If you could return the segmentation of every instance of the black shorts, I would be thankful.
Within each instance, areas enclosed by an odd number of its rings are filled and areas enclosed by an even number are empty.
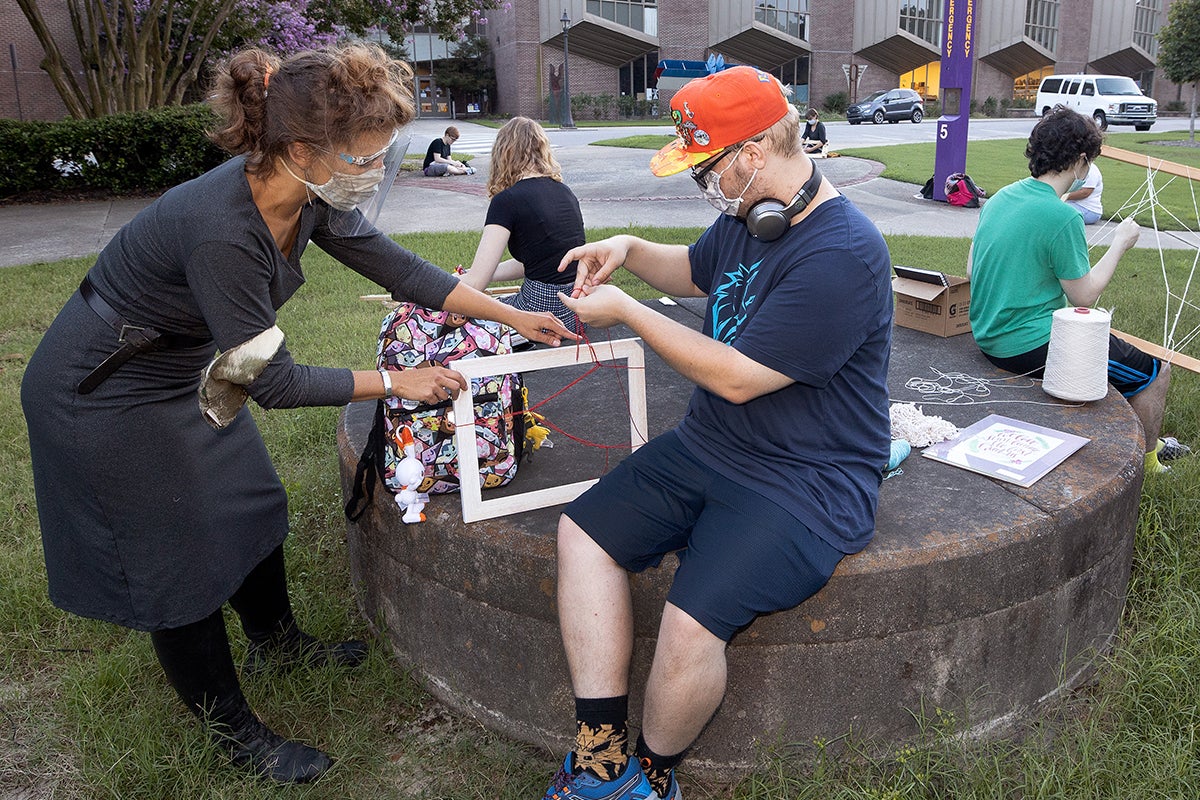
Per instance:
[[[667,432],[636,451],[565,509],[564,514],[577,524],[621,566],[635,573],[659,564],[666,553],[678,551],[679,564],[667,600],[687,613],[713,634],[727,642],[758,615],[795,607],[824,586],[843,555],[777,504],[728,480],[720,471],[693,457],[674,432]]]
[[[1145,353],[1122,339],[1110,334],[1108,362],[1108,382],[1127,399],[1136,395],[1152,383],[1159,374],[1161,363],[1158,359]],[[1049,343],[1017,356],[1002,358],[983,353],[991,363],[1003,370],[1021,375],[1027,374],[1040,380],[1043,376]]]

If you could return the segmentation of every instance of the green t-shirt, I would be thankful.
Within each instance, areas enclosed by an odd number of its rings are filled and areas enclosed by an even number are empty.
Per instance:
[[[974,241],[969,315],[975,340],[984,353],[1001,358],[1017,356],[1046,344],[1049,340],[1053,312],[1068,303],[1059,280],[1076,280],[1090,271],[1084,227],[1080,214],[1060,199],[1050,185],[1030,177],[1004,187],[983,205]]]

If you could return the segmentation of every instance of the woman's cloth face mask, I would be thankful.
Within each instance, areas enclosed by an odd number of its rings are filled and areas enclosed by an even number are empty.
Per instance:
[[[334,208],[343,211],[350,211],[360,204],[370,200],[376,193],[386,173],[383,166],[357,174],[352,174],[333,171],[326,183],[316,184],[295,175],[285,162],[284,167],[291,176],[302,183],[317,196]]]

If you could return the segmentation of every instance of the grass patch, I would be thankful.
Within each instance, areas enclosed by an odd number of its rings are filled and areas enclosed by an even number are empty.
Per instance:
[[[170,691],[144,635],[67,615],[48,604],[19,391],[24,361],[92,261],[80,259],[0,270],[0,525],[0,797],[113,798],[491,798],[510,800],[539,796],[559,759],[503,739],[436,704],[377,644],[363,669],[349,674],[332,669],[252,677],[244,687],[256,708],[271,726],[330,750],[338,762],[327,778],[310,787],[273,787],[226,767]],[[761,767],[732,786],[705,784],[684,775],[684,790],[690,798],[863,798],[911,800],[954,797],[1082,800],[1200,796],[1196,738],[1200,716],[1200,553],[1194,542],[1200,521],[1200,458],[1178,460],[1170,479],[1150,482],[1143,493],[1132,582],[1118,644],[1093,686],[1065,701],[1054,715],[1030,727],[1023,739],[970,748],[957,738],[963,723],[936,709],[927,710],[924,733],[913,744],[881,749],[869,742],[803,743],[804,759],[764,748]],[[293,600],[306,627],[322,637],[364,636],[367,631],[351,600],[335,449],[336,409],[255,410],[255,415],[290,497],[292,534],[286,545]],[[314,248],[303,258],[307,284],[279,315],[293,354],[304,363],[370,366],[382,308],[357,298],[378,288]],[[1153,340],[1161,338],[1161,270],[1157,254],[1137,249],[1127,254],[1102,304],[1116,307],[1118,326]],[[960,273],[970,241],[910,236],[888,238],[894,261]],[[1176,371],[1164,428],[1187,442],[1200,442],[1200,397],[1196,377]],[[447,267],[471,259],[479,235],[451,233],[397,236],[406,246]],[[688,243],[698,229],[623,229],[661,242]],[[1191,263],[1182,254],[1167,254],[1167,272],[1181,282]],[[229,618],[236,659],[245,652],[236,621]],[[634,280],[626,288],[640,298],[656,296],[648,287]],[[619,231],[591,230],[590,240]]]
[[[612,139],[599,140],[589,143],[595,146],[604,146],[658,150],[674,141],[677,137],[673,135],[666,135],[655,134],[651,135],[636,135]]]
[[[1011,183],[1029,176],[1027,159],[1024,154],[1027,141],[1023,139],[970,141],[967,151],[966,171],[978,185],[990,194]],[[886,165],[881,177],[921,185],[933,174],[936,145],[932,142],[839,150],[843,155],[871,159]],[[1106,134],[1106,144],[1194,167],[1200,167],[1200,148],[1154,144],[1163,141],[1182,141],[1188,138],[1187,131]],[[1099,162],[1104,177],[1103,206],[1105,219],[1121,211],[1122,217],[1128,213],[1121,209],[1146,181],[1146,169],[1102,157]],[[1190,181],[1162,174],[1155,181],[1161,204],[1183,223],[1158,213],[1157,220],[1160,229],[1179,230],[1186,226],[1193,230],[1200,226]],[[1155,221],[1147,210],[1134,215],[1140,224],[1150,226]]]

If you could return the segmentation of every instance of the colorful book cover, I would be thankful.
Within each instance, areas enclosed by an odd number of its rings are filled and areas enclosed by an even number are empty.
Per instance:
[[[993,414],[962,430],[956,438],[933,445],[921,452],[923,456],[1025,487],[1030,486],[1087,443],[1090,439],[998,415]]]

